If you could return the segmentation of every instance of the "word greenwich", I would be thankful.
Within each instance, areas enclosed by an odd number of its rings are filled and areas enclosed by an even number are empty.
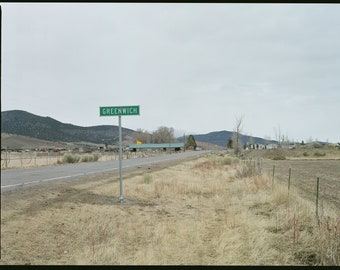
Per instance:
[[[138,115],[140,114],[140,110],[139,106],[116,106],[114,107],[100,107],[100,116],[119,116],[134,115]]]

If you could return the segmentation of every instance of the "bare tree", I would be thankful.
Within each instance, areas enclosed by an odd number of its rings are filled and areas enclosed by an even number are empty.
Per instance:
[[[233,147],[236,155],[237,155],[241,152],[242,146],[241,138],[241,134],[243,127],[242,128],[243,120],[243,116],[239,117],[236,117],[235,126],[234,130],[233,131]]]
[[[174,128],[170,127],[170,128],[162,126],[157,129],[157,130],[153,132],[152,137],[152,141],[155,143],[171,143],[176,141],[176,139],[174,136]]]
[[[278,128],[276,128],[274,127],[275,138],[278,143],[278,146],[281,147],[282,147],[283,141],[284,143],[285,138],[281,130],[280,125],[278,125]]]
[[[290,142],[288,135],[286,134],[287,135],[283,135],[282,144],[284,148],[289,148]]]

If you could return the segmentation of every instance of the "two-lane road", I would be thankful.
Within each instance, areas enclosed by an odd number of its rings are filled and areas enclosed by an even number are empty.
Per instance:
[[[69,164],[57,166],[51,166],[23,169],[19,169],[1,170],[1,192],[11,190],[19,187],[32,185],[52,181],[72,178],[76,178],[88,175],[101,173],[119,170],[119,160],[114,161],[96,162],[72,164]],[[207,153],[210,151],[192,151],[188,152],[172,154],[167,154],[154,157],[133,159],[123,160],[122,165],[123,169],[137,167],[144,165],[159,163],[176,160],[179,160],[202,155]]]

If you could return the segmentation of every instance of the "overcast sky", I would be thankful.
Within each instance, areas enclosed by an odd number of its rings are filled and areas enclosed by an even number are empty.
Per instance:
[[[340,4],[212,4],[134,3],[18,4],[6,3],[2,5],[2,54],[1,111],[19,109],[43,116],[49,116],[63,122],[81,126],[118,125],[118,117],[99,117],[99,106],[140,105],[140,116],[122,116],[122,126],[133,129],[141,128],[152,132],[160,126],[174,127],[176,135],[201,134],[223,130],[233,130],[236,117],[243,117],[243,133],[254,136],[275,138],[275,129],[279,129],[292,140],[301,141],[309,138],[332,142],[340,142]]]

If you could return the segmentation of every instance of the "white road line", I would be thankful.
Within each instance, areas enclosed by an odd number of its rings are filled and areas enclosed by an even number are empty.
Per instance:
[[[64,176],[58,177],[46,179],[40,180],[42,182],[46,182],[56,180],[68,178],[79,176],[85,175],[83,174],[74,174],[76,175]]]
[[[80,176],[85,176],[90,174],[94,174],[103,172],[114,171],[119,169],[117,168],[113,168],[111,169],[107,169],[103,170],[95,171],[84,173],[72,175],[57,177],[46,179],[33,181],[16,184],[11,185],[1,186],[1,189],[3,189],[18,186],[22,186],[37,183],[42,182],[46,182],[56,180],[65,179]],[[147,164],[151,165],[154,163],[160,163],[166,161],[173,160],[171,159],[168,159],[164,160],[156,160],[150,163],[151,162],[145,162],[133,165],[123,166],[123,168],[137,167],[143,165],[147,165]]]
[[[23,183],[23,185],[34,184],[34,183],[38,183],[41,181],[39,180],[35,180],[37,181],[32,181]]]
[[[13,184],[15,185],[11,185],[1,186],[2,190],[4,188],[15,187],[16,186],[20,186],[24,184]]]
[[[11,185],[1,186],[2,189],[7,188],[18,186],[20,186],[32,184],[42,182],[46,182],[56,180],[65,179],[80,176],[84,176],[90,174],[94,174],[102,172],[110,171],[114,170],[118,170],[116,169],[105,169],[107,170],[102,170],[89,172],[85,173],[72,175],[57,177],[46,179],[33,181],[16,184]]]

